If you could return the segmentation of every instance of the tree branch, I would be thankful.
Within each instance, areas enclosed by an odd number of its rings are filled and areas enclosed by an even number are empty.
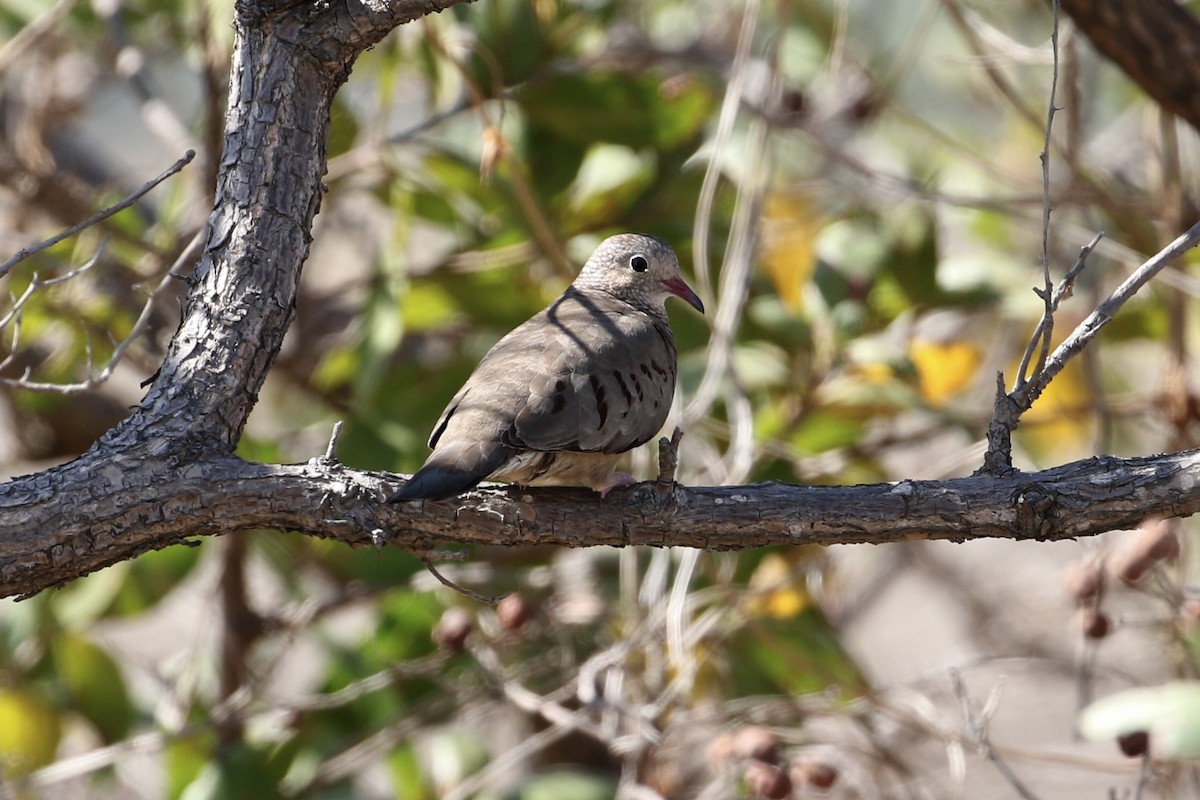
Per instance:
[[[998,376],[995,404],[987,435],[988,447],[980,473],[1002,474],[1012,469],[1011,456],[1011,436],[1024,412],[1029,409],[1053,379],[1112,319],[1119,309],[1161,270],[1188,250],[1200,244],[1200,221],[1141,265],[1086,318],[1070,334],[1051,354],[1044,367],[1027,382],[1006,394],[1002,376]],[[1054,293],[1058,300],[1069,295],[1074,280],[1082,268],[1082,262],[1098,241],[1094,239],[1081,250],[1080,256]]]
[[[1167,111],[1185,120],[1195,129],[1200,130],[1200,53],[1194,44],[1200,40],[1200,21],[1176,0],[1062,0],[1061,5],[1097,50],[1112,61]]]
[[[1163,516],[1186,516],[1200,511],[1200,450],[1142,458],[1092,458],[1036,473],[854,486],[798,486],[776,483],[723,487],[676,487],[671,504],[661,503],[654,481],[611,493],[605,500],[587,489],[484,488],[447,502],[426,502],[420,512],[381,502],[397,485],[396,475],[355,470],[320,457],[298,465],[256,464],[227,455],[201,459],[174,469],[170,452],[141,464],[77,462],[9,484],[0,495],[0,596],[28,595],[123,560],[202,535],[219,535],[246,529],[285,529],[359,546],[373,546],[372,530],[383,529],[390,544],[412,551],[426,551],[449,544],[594,546],[682,546],[718,550],[736,550],[771,545],[886,543],[917,539],[969,540],[982,538],[1067,539],[1136,526],[1150,511]],[[71,486],[87,486],[87,493],[71,493]]]
[[[158,176],[145,183],[137,190],[120,201],[103,209],[95,214],[50,238],[19,251],[0,265],[0,278],[5,275],[20,262],[104,220],[133,205],[161,183],[179,172],[195,158],[195,151],[189,150],[178,161]]]

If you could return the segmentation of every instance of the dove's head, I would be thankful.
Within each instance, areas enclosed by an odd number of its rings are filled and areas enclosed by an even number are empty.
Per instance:
[[[683,280],[678,260],[672,248],[665,241],[643,234],[625,233],[610,237],[602,242],[587,261],[574,283],[578,289],[603,291],[641,308],[649,310],[662,309],[666,299],[672,295],[679,297],[704,314],[704,307],[698,296]]]

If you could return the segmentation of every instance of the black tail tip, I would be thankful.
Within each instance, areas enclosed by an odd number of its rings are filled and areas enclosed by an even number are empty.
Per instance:
[[[452,498],[477,485],[482,478],[471,474],[434,468],[436,469],[420,470],[403,486],[387,498],[386,503],[395,503],[419,500],[443,500]]]

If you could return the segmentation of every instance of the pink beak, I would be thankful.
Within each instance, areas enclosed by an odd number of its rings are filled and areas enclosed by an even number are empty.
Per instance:
[[[662,281],[662,284],[666,287],[668,291],[682,299],[692,306],[702,314],[705,310],[702,302],[693,290],[679,277],[673,277]]]

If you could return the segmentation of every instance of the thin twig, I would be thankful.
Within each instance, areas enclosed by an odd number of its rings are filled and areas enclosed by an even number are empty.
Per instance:
[[[131,206],[165,180],[181,171],[195,156],[195,150],[189,150],[176,163],[159,175],[119,202],[104,209],[48,239],[19,251],[0,265],[0,277],[6,275],[14,266],[27,258],[52,246],[102,221]]]
[[[1031,374],[1036,375],[1044,368],[1049,353],[1054,324],[1053,287],[1049,264],[1050,219],[1052,210],[1050,195],[1050,159],[1053,122],[1057,109],[1055,105],[1059,72],[1059,45],[1060,0],[1053,0],[1053,19],[1051,37],[1052,71],[1045,130],[1044,147],[1039,157],[1042,171],[1043,210],[1042,215],[1041,261],[1043,274],[1043,288],[1036,293],[1043,299],[1044,311],[1042,319],[1038,326],[1040,344],[1036,363]],[[1032,351],[1027,349],[1015,377],[1014,388],[1019,390],[1031,376],[1029,370],[1029,361]]]
[[[678,449],[683,433],[681,428],[676,426],[670,439],[663,437],[659,440],[658,463],[659,472],[656,481],[656,489],[660,496],[668,494],[672,491],[678,462]]]
[[[102,369],[80,382],[69,384],[60,384],[28,380],[29,369],[21,378],[10,378],[0,377],[0,384],[28,391],[35,391],[70,395],[94,389],[110,377],[130,346],[148,327],[155,302],[173,283],[179,276],[176,270],[198,252],[204,240],[204,231],[200,231],[192,239],[169,269],[164,274],[159,283],[147,298],[137,319],[127,335],[115,345],[110,358]],[[61,277],[40,282],[40,286],[51,285],[81,272],[90,265],[84,265]],[[23,294],[17,303],[22,303],[25,298]],[[31,286],[39,283],[36,277]],[[14,326],[14,338],[18,326]]]
[[[1119,309],[1149,281],[1169,264],[1188,250],[1200,243],[1200,221],[1144,263],[1119,286],[1059,345],[1049,357],[1045,366],[1014,398],[1027,410],[1049,383],[1065,366],[1069,360],[1086,346],[1113,317]]]
[[[753,120],[750,127],[750,139],[746,148],[748,162],[745,170],[748,179],[739,182],[730,237],[721,271],[718,295],[719,301],[713,320],[704,373],[699,385],[684,409],[683,418],[686,424],[695,423],[707,415],[723,387],[731,386],[734,392],[741,392],[737,380],[727,380],[733,371],[732,352],[747,295],[762,203],[768,188],[768,171],[764,165],[769,153],[767,142],[772,126],[766,118]],[[782,87],[780,71],[775,69],[767,97],[778,97]],[[701,253],[706,253],[707,244],[694,246],[698,282],[702,274],[707,276],[707,269],[701,268]],[[714,476],[722,483],[741,478],[729,474],[730,470],[723,462],[721,472]],[[736,442],[731,444],[730,452],[736,452]],[[697,229],[708,226],[697,222]]]
[[[421,556],[421,560],[425,567],[441,584],[478,602],[494,607],[505,595],[489,596],[478,593],[454,582],[440,573],[433,565],[432,560],[426,556]]]
[[[500,131],[506,109],[502,83],[502,68],[492,55],[481,46],[476,46],[476,53],[488,62],[495,82],[490,95],[499,99],[499,118],[494,121],[487,107],[487,98],[475,84],[467,64],[448,51],[440,37],[431,34],[427,39],[436,51],[459,71],[471,105],[475,110],[486,133],[498,137],[498,157],[504,161],[509,171],[508,178],[519,206],[529,224],[531,233],[546,257],[565,275],[573,274],[574,268],[564,252],[544,211],[538,201],[526,175],[525,167],[513,149],[502,142]],[[481,171],[490,169],[487,164],[481,163]]]
[[[708,300],[713,298],[711,277],[708,260],[708,242],[714,200],[721,173],[720,156],[728,142],[741,105],[747,72],[746,67],[758,20],[759,0],[747,0],[742,17],[740,33],[730,71],[730,76],[718,118],[717,127],[700,191],[693,232],[693,252],[694,272],[700,296]]]
[[[1039,800],[1037,796],[1030,791],[1000,756],[990,741],[987,730],[988,724],[996,708],[996,696],[991,697],[983,710],[977,713],[967,693],[966,688],[958,671],[951,668],[950,674],[956,695],[960,703],[969,739],[976,745],[987,760],[991,762],[1019,795],[1026,800]]]
[[[336,459],[336,452],[344,424],[343,420],[337,420],[334,424],[324,457],[327,460],[332,461]]]
[[[1053,314],[1058,308],[1062,300],[1070,298],[1073,294],[1075,282],[1085,267],[1089,256],[1103,237],[1103,231],[1095,234],[1092,240],[1081,248],[1076,260],[1063,278],[1049,295],[1050,299],[1046,312],[1039,321],[1027,344],[1015,381],[1014,390],[1018,389],[1027,382],[1027,368],[1034,351],[1040,343],[1044,349],[1049,343],[1052,330]],[[1042,363],[1034,373],[1045,366],[1043,355]]]

